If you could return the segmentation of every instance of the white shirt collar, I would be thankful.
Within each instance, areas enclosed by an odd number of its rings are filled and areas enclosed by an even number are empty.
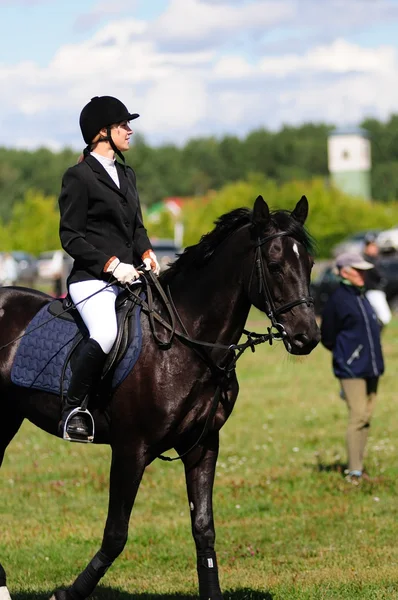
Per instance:
[[[111,158],[105,157],[95,152],[90,152],[90,156],[91,155],[95,158],[105,167],[115,167],[116,160]]]

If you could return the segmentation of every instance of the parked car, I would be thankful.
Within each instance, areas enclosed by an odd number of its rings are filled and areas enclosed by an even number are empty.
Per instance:
[[[26,252],[20,251],[12,251],[11,254],[17,263],[17,283],[25,285],[29,287],[33,286],[36,280],[38,274],[37,271],[37,262],[36,258],[32,255]]]
[[[53,250],[51,251],[42,252],[38,257],[37,263],[38,277],[45,280],[54,280],[58,278],[65,278],[68,276],[73,264],[73,259],[62,250]]]
[[[161,271],[165,270],[177,257],[177,254],[181,252],[182,248],[178,247],[172,239],[151,239],[151,243],[160,265]]]
[[[333,267],[329,264],[311,284],[311,295],[314,299],[314,305],[316,314],[320,315],[329,297],[339,284],[339,278]],[[385,289],[387,300],[392,312],[398,314],[398,255],[392,256],[381,257],[380,261],[378,265],[381,274],[385,281]]]
[[[386,230],[385,230],[380,233],[377,238],[377,243],[381,253],[382,252],[385,253],[398,251],[398,227]]]
[[[377,243],[379,243],[379,235],[381,231],[380,229],[370,229],[372,230],[361,231],[354,234],[346,238],[332,249],[332,256],[335,257],[342,253],[349,252],[362,253],[364,246],[364,241],[367,235],[372,234],[377,236]]]
[[[35,257],[28,253],[21,251],[12,251],[8,252],[0,252],[0,285],[21,285],[31,287],[33,286],[37,277],[37,263]],[[12,260],[11,264],[6,262],[8,260]]]

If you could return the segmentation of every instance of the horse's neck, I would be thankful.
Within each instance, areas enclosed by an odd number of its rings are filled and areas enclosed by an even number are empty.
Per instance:
[[[249,302],[243,290],[241,270],[233,256],[224,254],[224,261],[221,255],[214,257],[207,266],[195,271],[191,271],[176,279],[171,286],[171,292],[177,308],[191,336],[200,339],[226,344],[237,343],[245,324],[250,307]]]

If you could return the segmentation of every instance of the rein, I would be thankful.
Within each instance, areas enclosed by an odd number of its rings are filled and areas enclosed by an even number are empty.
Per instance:
[[[208,342],[192,338],[188,333],[176,309],[169,290],[167,297],[157,278],[153,275],[152,271],[148,271],[147,275],[168,308],[168,313],[172,309],[173,317],[173,323],[171,324],[162,317],[155,310],[153,306],[153,295],[149,283],[146,281],[146,290],[148,292],[148,301],[143,300],[138,294],[127,286],[136,303],[141,305],[143,311],[150,317],[151,333],[161,348],[168,349],[174,336],[178,338],[182,341],[197,346],[205,347],[229,351],[240,351],[239,357],[246,348],[253,347],[261,343],[269,342],[271,346],[273,340],[281,340],[280,336],[271,332],[272,328],[268,328],[268,334],[258,334],[254,332],[250,332],[244,329],[243,334],[247,335],[249,340],[242,344],[233,344],[227,345],[214,342]],[[170,338],[166,341],[161,341],[154,329],[155,321],[159,323],[170,332]],[[176,317],[184,332],[180,331],[175,328],[175,323]]]

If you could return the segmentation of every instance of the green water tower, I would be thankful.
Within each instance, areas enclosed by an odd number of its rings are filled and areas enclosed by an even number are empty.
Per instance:
[[[371,200],[371,151],[370,136],[369,132],[361,128],[343,128],[333,130],[328,137],[328,165],[331,180],[334,186],[345,193],[355,196],[361,197],[367,200]]]

